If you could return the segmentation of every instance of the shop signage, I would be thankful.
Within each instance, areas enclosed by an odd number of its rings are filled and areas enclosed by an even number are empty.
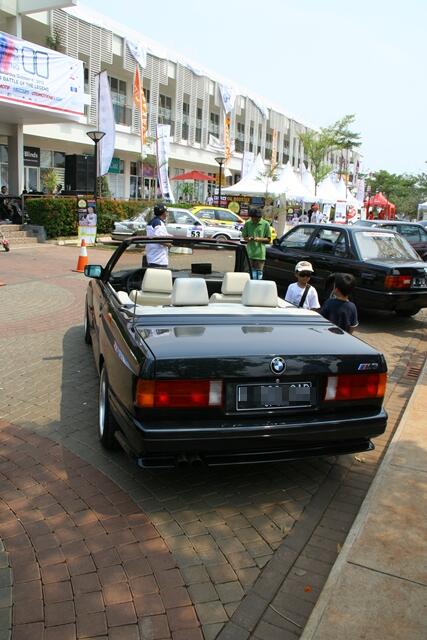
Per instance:
[[[40,167],[40,148],[33,147],[29,147],[25,146],[24,149],[24,166]]]
[[[84,114],[83,93],[83,62],[55,51],[21,39],[0,31],[0,102],[7,103],[40,109],[77,117]]]
[[[116,157],[113,157],[111,161],[110,168],[109,166],[108,173],[116,174],[120,174],[120,158]]]

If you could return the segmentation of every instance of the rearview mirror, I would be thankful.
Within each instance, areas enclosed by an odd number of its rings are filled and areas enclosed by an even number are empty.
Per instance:
[[[86,265],[84,268],[84,275],[87,277],[96,279],[100,279],[103,273],[103,269],[101,265]]]

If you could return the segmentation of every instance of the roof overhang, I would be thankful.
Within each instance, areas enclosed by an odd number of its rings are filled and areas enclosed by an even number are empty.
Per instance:
[[[47,10],[58,9],[74,6],[77,4],[77,0],[17,0],[17,13],[22,14],[29,14],[43,11]]]

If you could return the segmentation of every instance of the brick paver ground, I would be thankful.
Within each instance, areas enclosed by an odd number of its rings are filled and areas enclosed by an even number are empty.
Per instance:
[[[139,471],[123,453],[106,454],[97,443],[97,377],[90,349],[83,343],[81,322],[86,278],[72,272],[79,252],[74,248],[45,246],[0,255],[0,280],[8,284],[0,289],[0,351],[3,363],[0,378],[0,416],[3,420],[0,471],[1,492],[0,531],[5,549],[0,548],[0,640],[9,628],[12,590],[14,635],[20,637],[72,638],[79,637],[205,639],[298,637],[371,481],[385,445],[400,416],[422,362],[426,327],[425,311],[406,321],[380,314],[363,317],[358,335],[385,352],[391,374],[386,400],[390,418],[387,436],[376,440],[377,451],[357,456],[332,457],[279,465],[179,473]],[[60,512],[46,515],[34,500],[47,495]],[[15,549],[31,554],[27,569],[16,572]],[[109,255],[106,251],[89,249],[90,261],[104,264]],[[24,522],[14,507],[37,513],[37,519]],[[54,557],[48,573],[39,560]],[[132,557],[121,557],[125,547],[137,554]],[[17,606],[24,599],[32,604],[27,608]],[[142,520],[135,525],[130,515]]]

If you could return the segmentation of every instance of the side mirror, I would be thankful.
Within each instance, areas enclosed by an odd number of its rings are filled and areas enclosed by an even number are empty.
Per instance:
[[[85,276],[90,278],[99,279],[102,277],[103,271],[103,267],[100,265],[86,265],[84,268],[84,274]]]

